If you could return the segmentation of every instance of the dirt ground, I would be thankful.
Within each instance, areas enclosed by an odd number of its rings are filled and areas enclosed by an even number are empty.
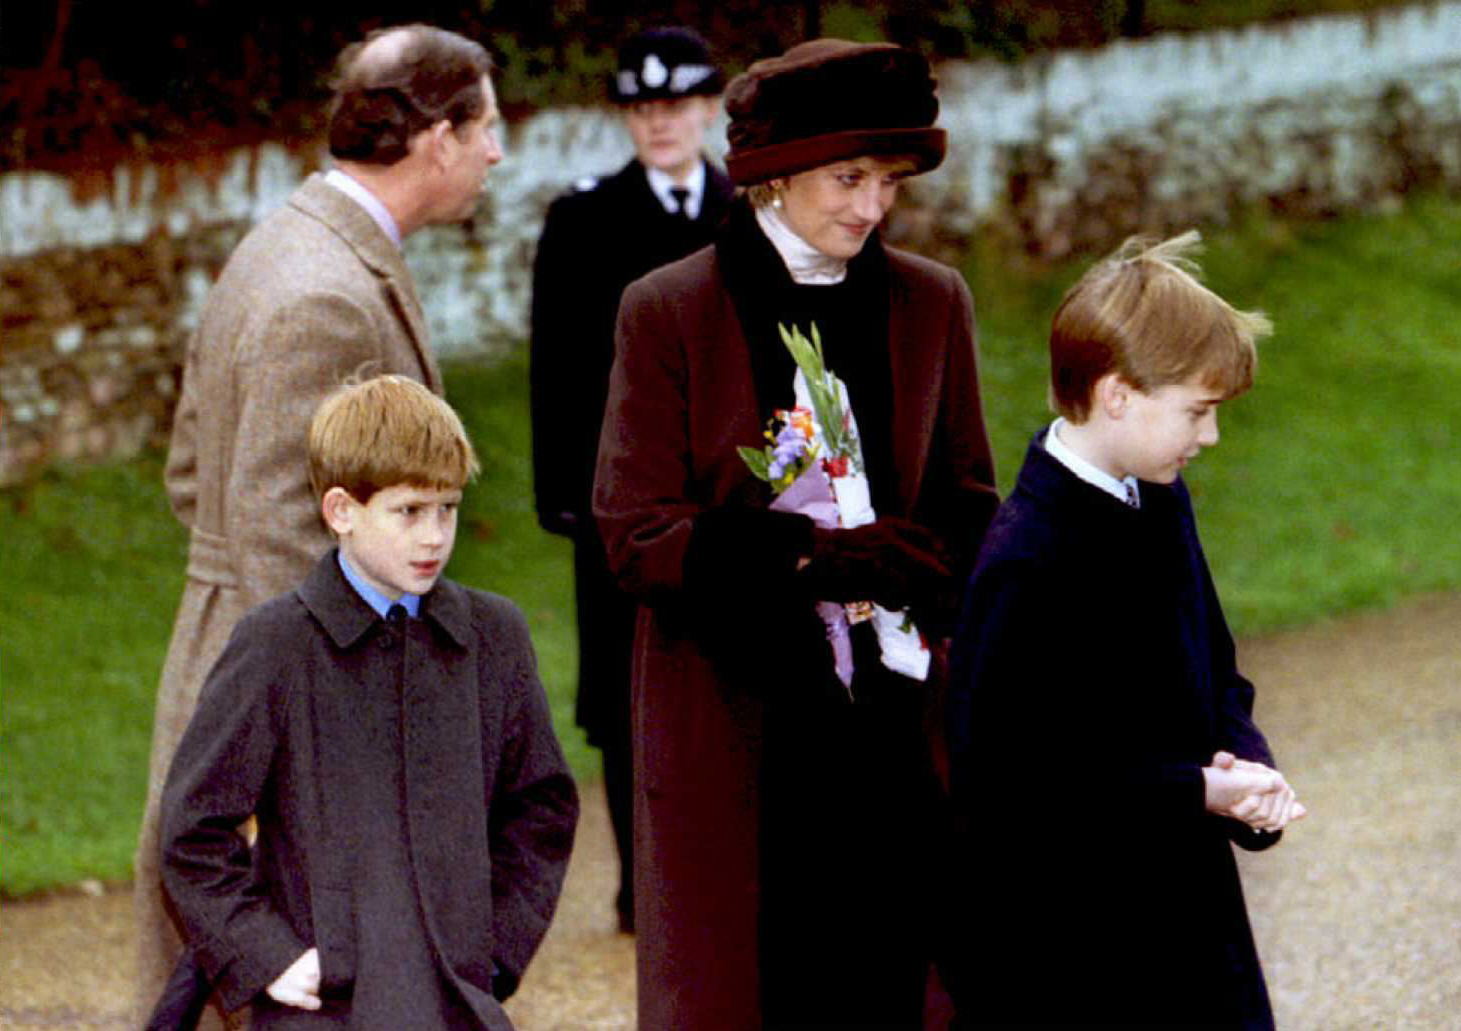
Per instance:
[[[1242,665],[1259,688],[1258,714],[1285,771],[1312,812],[1276,850],[1240,857],[1254,925],[1281,1029],[1461,1029],[1461,596],[1419,599],[1394,610],[1242,643]],[[0,1028],[124,1028],[128,985],[130,896],[122,888],[94,895],[72,894],[0,906]],[[522,1031],[631,1028],[634,1013],[633,940],[617,933],[610,901],[615,874],[610,835],[597,785],[585,789],[585,816],[559,916],[509,1010]]]

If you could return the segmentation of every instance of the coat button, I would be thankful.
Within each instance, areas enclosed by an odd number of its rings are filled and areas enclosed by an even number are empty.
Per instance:
[[[378,639],[380,648],[384,650],[389,650],[395,647],[397,643],[397,638],[395,634],[387,632],[381,634]]]

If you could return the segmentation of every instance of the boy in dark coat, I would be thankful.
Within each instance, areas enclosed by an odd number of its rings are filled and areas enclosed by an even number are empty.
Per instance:
[[[1191,233],[1152,247],[1133,240],[1072,287],[1055,316],[1051,339],[1052,397],[1061,417],[1032,441],[1017,483],[988,531],[956,636],[949,709],[954,801],[964,834],[958,870],[961,895],[946,974],[962,1026],[1011,1022],[1271,1028],[1272,1015],[1229,841],[1255,851],[1275,844],[1285,823],[1304,814],[1252,718],[1253,688],[1236,670],[1234,648],[1205,562],[1180,469],[1202,448],[1217,443],[1216,408],[1252,385],[1256,339],[1270,330],[1262,315],[1237,311],[1197,282],[1184,254],[1198,239]]]
[[[636,601],[620,589],[607,568],[602,543],[590,509],[590,495],[614,349],[614,330],[621,294],[629,283],[710,243],[729,206],[734,186],[704,155],[704,136],[717,116],[723,80],[703,40],[689,29],[670,27],[641,31],[622,47],[609,92],[634,143],[635,156],[614,175],[583,180],[549,207],[535,258],[531,320],[531,398],[536,508],[543,528],[574,540],[579,649],[577,719],[592,745],[602,750],[605,789],[620,859],[619,918],[624,931],[633,928],[632,762],[629,726],[630,685]]]
[[[511,1028],[500,1002],[514,989],[548,926],[566,869],[577,813],[576,793],[554,734],[524,619],[509,601],[439,579],[452,549],[461,490],[477,466],[457,415],[430,391],[405,377],[383,376],[340,390],[320,407],[309,432],[310,474],[326,523],[339,542],[298,588],[245,615],[208,679],[170,771],[163,799],[164,879],[199,964],[231,1010],[252,1003],[254,1027]],[[251,849],[237,830],[251,814],[257,819],[258,840]]]

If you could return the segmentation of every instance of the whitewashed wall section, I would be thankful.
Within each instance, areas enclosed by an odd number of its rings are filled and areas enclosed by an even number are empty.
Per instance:
[[[1214,33],[1117,42],[1097,52],[1060,52],[1011,66],[983,63],[941,69],[942,122],[950,131],[951,151],[945,166],[915,182],[916,194],[956,232],[970,232],[992,218],[1014,218],[1026,243],[1049,254],[1110,239],[1112,233],[1222,217],[1237,206],[1264,200],[1308,212],[1350,209],[1421,181],[1461,186],[1461,3],[1435,3],[1397,9],[1370,16],[1335,16]]]

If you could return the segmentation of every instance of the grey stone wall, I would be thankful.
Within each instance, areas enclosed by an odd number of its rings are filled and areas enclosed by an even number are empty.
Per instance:
[[[1030,252],[1051,256],[1105,247],[1130,232],[1218,222],[1256,204],[1308,216],[1387,204],[1417,186],[1461,189],[1461,2],[1451,0],[1362,16],[1325,18],[1225,32],[1117,43],[1098,51],[1051,54],[1014,66],[986,63],[940,67],[942,122],[950,131],[950,157],[938,171],[910,182],[892,228],[899,240],[934,251],[989,231]],[[15,482],[53,460],[126,455],[165,436],[185,340],[206,291],[239,236],[324,160],[320,153],[267,145],[184,166],[115,168],[79,180],[41,173],[0,174],[0,484]],[[533,249],[547,201],[578,178],[616,169],[630,155],[626,138],[609,110],[550,110],[506,129],[506,160],[491,173],[489,198],[471,224],[419,232],[406,243],[437,349],[446,355],[497,354],[524,336]]]
[[[90,460],[133,455],[145,446],[164,443],[179,382],[179,360],[197,308],[239,234],[239,227],[224,225],[175,237],[159,231],[140,243],[55,248],[23,258],[0,260],[0,485],[13,483],[56,460]]]
[[[1014,67],[978,63],[941,69],[942,123],[950,130],[951,156],[941,169],[915,182],[917,196],[955,235],[995,224],[1032,251],[1052,256],[1106,246],[1126,234],[1223,221],[1240,209],[1258,204],[1301,215],[1321,215],[1386,203],[1417,186],[1461,187],[1461,3],[1415,5],[1370,16],[1327,17],[1225,32],[1118,42],[1093,53],[1050,53]]]

